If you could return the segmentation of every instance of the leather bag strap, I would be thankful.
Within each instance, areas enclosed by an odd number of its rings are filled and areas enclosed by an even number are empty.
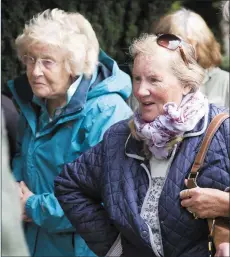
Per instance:
[[[188,182],[187,186],[189,189],[192,188],[197,187],[197,185],[196,181],[199,174],[199,170],[203,165],[206,154],[209,146],[211,142],[214,135],[224,121],[225,120],[230,117],[228,113],[221,113],[217,115],[213,118],[207,129],[199,151],[197,154],[194,162],[189,175],[188,178]]]

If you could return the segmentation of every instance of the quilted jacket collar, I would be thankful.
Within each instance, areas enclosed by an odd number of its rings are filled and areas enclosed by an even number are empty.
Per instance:
[[[125,148],[125,154],[129,157],[144,161],[145,159],[144,151],[143,150],[143,141],[139,141],[134,138],[130,133],[127,140],[126,139]]]
[[[137,159],[142,161],[146,160],[143,149],[143,141],[139,141],[134,138],[130,133],[126,141],[125,146],[125,154],[129,157]],[[204,117],[200,120],[192,131],[189,131],[185,133],[184,138],[192,137],[202,135],[206,130],[208,122],[209,111],[208,110]]]

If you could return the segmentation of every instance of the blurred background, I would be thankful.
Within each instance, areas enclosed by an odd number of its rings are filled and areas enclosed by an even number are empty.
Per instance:
[[[179,1],[167,0],[89,0],[23,0],[18,1],[12,0],[2,0],[2,35],[1,39],[2,47],[2,74],[1,79],[2,91],[7,92],[6,86],[7,80],[14,78],[24,72],[24,67],[22,67],[17,59],[14,47],[14,41],[18,34],[22,32],[25,22],[29,20],[32,16],[49,8],[59,8],[68,11],[77,11],[84,15],[92,24],[100,43],[101,48],[114,59],[115,59],[123,70],[128,72],[128,66],[129,60],[128,51],[128,47],[134,38],[139,36],[142,32],[148,32],[153,22],[159,19],[160,16],[167,13],[184,7],[193,10],[202,16],[214,33],[222,48],[223,59],[221,68],[229,71],[229,24],[223,21],[221,10],[221,1],[213,0],[200,1],[192,0],[183,0]]]

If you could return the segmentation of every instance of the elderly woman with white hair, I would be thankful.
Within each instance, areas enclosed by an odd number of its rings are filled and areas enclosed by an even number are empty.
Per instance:
[[[21,115],[18,130],[18,136],[17,153],[13,161],[13,172],[18,184],[23,212],[23,219],[25,223],[25,233],[31,256],[94,256],[85,243],[68,220],[53,193],[54,186],[53,181],[63,168],[64,164],[72,161],[78,156],[101,140],[104,133],[111,125],[132,115],[132,111],[125,102],[131,92],[131,79],[119,69],[115,61],[99,50],[99,44],[94,31],[89,22],[80,13],[69,13],[56,9],[44,11],[31,19],[25,26],[22,34],[16,38],[16,47],[19,58],[26,65],[26,74],[9,82],[9,86],[15,100],[20,109]]]
[[[94,252],[100,256],[147,257],[192,257],[197,256],[208,257],[210,253],[208,247],[208,225],[206,220],[198,218],[181,206],[180,193],[185,187],[184,179],[188,177],[206,130],[212,119],[219,113],[224,112],[228,113],[228,109],[209,104],[207,99],[199,89],[203,79],[204,71],[197,63],[194,48],[175,35],[169,34],[161,35],[145,35],[134,42],[129,50],[134,60],[132,73],[133,77],[133,92],[139,103],[139,107],[135,112],[133,119],[119,122],[111,127],[105,134],[102,141],[97,145],[86,152],[73,162],[65,165],[63,171],[55,180],[55,194],[66,215]],[[201,187],[211,187],[224,191],[230,183],[229,168],[230,140],[229,119],[225,113],[226,118],[215,134],[210,144],[205,158],[204,165],[199,171],[196,183]]]

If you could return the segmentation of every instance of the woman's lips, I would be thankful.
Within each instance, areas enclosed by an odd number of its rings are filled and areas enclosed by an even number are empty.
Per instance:
[[[141,104],[145,105],[147,105],[156,104],[154,102],[148,102],[144,103]]]
[[[150,103],[142,103],[143,106],[148,106],[156,104],[153,102],[148,102]]]
[[[33,82],[33,86],[44,86],[45,84],[41,82]]]
[[[142,104],[142,108],[146,109],[150,109],[156,104],[154,103],[142,103],[141,106]]]

